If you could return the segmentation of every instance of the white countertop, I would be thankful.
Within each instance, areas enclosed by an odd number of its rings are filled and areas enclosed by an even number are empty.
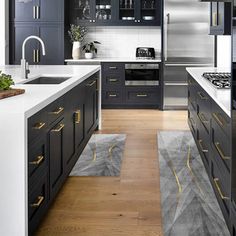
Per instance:
[[[4,113],[8,113],[12,114],[17,113],[23,113],[27,119],[29,117],[64,94],[75,86],[83,81],[91,75],[100,70],[100,66],[90,65],[78,65],[74,66],[72,65],[40,66],[30,66],[30,72],[28,81],[34,78],[41,76],[59,76],[72,77],[61,84],[41,85],[31,84],[25,85],[20,83],[27,81],[20,77],[20,66],[6,65],[8,66],[0,66],[0,69],[3,73],[10,74],[15,83],[15,85],[11,88],[22,88],[26,90],[24,94],[0,100],[0,116]]]
[[[200,68],[186,68],[187,71],[209,95],[221,108],[230,118],[231,116],[231,90],[229,89],[218,89],[214,87],[213,86],[208,80],[202,77],[203,72],[231,72],[231,70],[226,68],[202,67],[203,68],[198,67]]]
[[[76,60],[72,59],[66,59],[65,62],[81,63],[85,63],[85,62],[89,63],[94,62],[95,64],[95,62],[99,63],[104,62],[143,62],[141,63],[146,62],[146,63],[148,62],[153,63],[151,62],[157,63],[161,62],[161,60],[158,56],[156,59],[149,59],[151,60],[145,59],[138,59],[134,57],[129,57],[125,58],[101,58],[85,59],[80,59]]]

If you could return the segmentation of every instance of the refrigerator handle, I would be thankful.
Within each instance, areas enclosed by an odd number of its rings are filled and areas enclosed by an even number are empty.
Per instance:
[[[164,59],[166,62],[168,58],[167,54],[167,50],[168,36],[168,24],[170,24],[170,13],[167,13],[166,15],[166,19],[164,21]]]

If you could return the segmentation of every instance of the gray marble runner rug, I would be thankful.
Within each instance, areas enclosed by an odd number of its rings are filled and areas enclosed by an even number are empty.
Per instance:
[[[89,141],[80,157],[71,172],[69,176],[119,176],[121,167],[124,149],[125,145],[126,135],[124,134],[94,134]]]
[[[200,156],[191,133],[188,131],[164,131],[158,133],[158,151],[160,171],[161,204],[162,208],[162,219],[164,235],[169,236],[228,236],[230,235],[217,201]]]

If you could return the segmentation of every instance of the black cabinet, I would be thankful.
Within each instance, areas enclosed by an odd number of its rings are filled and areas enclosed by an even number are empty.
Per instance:
[[[231,3],[217,2],[211,2],[210,5],[210,34],[213,35],[230,35],[231,33]]]
[[[15,0],[11,0],[10,3],[10,12],[11,20],[20,22],[19,21],[23,22],[34,21],[34,22],[43,21],[50,22],[48,21],[55,22],[64,21],[64,0],[29,0],[25,1]]]
[[[119,0],[77,0],[75,1],[70,1],[70,22],[74,24],[87,25],[85,26],[102,25],[124,25],[129,26],[135,25],[160,26],[161,18],[161,0],[133,0],[129,1]]]
[[[161,95],[160,86],[156,85],[149,86],[145,85],[141,86],[137,85],[126,85],[125,80],[125,63],[117,63],[102,63],[102,107],[105,108],[160,108]],[[157,75],[158,79],[160,77]]]
[[[28,193],[29,203],[28,207],[29,217],[29,236],[36,229],[40,221],[63,184],[97,126],[98,126],[98,93],[97,89],[99,73],[96,73],[55,101],[28,119]]]
[[[227,115],[195,80],[188,74],[188,120],[189,126],[194,138],[207,172],[213,188],[226,222],[229,228],[232,227],[230,223],[231,194],[230,187],[230,177],[231,155],[231,149],[229,141],[231,136],[230,131],[230,119]]]
[[[20,60],[22,57],[22,44],[25,38],[31,35],[39,36],[43,39],[46,49],[46,55],[42,57],[41,46],[36,40],[30,40],[26,45],[26,60],[31,64],[41,65],[64,64],[64,27],[64,0],[26,0],[28,1],[11,0],[10,3],[10,64],[20,64]]]
[[[45,43],[46,56],[42,56],[42,50],[41,46],[38,41],[34,40],[34,39],[27,42],[25,51],[26,55],[25,57],[29,64],[48,65],[55,65],[64,63],[64,24],[48,24],[26,23],[11,23],[11,31],[10,64],[19,64],[22,57],[22,45],[25,38],[31,35],[35,35],[40,37]]]

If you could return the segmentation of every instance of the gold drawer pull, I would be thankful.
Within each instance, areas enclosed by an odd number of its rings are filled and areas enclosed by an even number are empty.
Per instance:
[[[63,107],[59,107],[58,109],[52,112],[49,112],[49,113],[54,115],[58,115],[65,110],[64,109]]]
[[[42,196],[38,196],[37,198],[37,202],[35,203],[30,204],[31,207],[37,208],[41,205],[44,200],[44,197]]]
[[[222,150],[219,142],[215,142],[215,146],[218,152],[223,160],[230,160],[230,157],[225,156],[223,151]]]
[[[112,70],[117,70],[117,67],[113,66],[112,66],[108,68]]]
[[[208,97],[204,96],[201,92],[198,92],[199,97],[203,100],[208,100]]]
[[[208,121],[203,113],[201,113],[200,112],[199,117],[202,123],[209,123],[209,121]]]
[[[140,97],[147,97],[149,95],[145,94],[138,94],[135,96]]]
[[[194,124],[194,127],[196,123],[195,122],[193,118],[190,118],[190,120],[193,126]]]
[[[208,153],[208,150],[203,148],[203,144],[202,146],[203,142],[203,140],[198,140],[199,145],[202,152],[204,153]]]
[[[54,129],[52,129],[52,132],[59,132],[66,126],[64,124],[60,124],[58,128]]]
[[[85,86],[92,87],[96,82],[96,80],[95,80],[90,83]]]
[[[117,82],[119,80],[117,79],[109,79],[109,82]]]
[[[34,129],[38,130],[42,129],[45,125],[47,123],[40,122],[38,123],[36,123],[33,128]]]
[[[80,123],[81,119],[81,114],[80,110],[77,110],[75,113],[75,123],[78,124]]]
[[[33,165],[37,165],[41,164],[44,159],[44,156],[40,155],[41,156],[38,156],[36,160],[31,162],[28,162]]]
[[[217,13],[215,13],[217,12],[213,13],[212,26],[217,26]]]
[[[218,192],[222,200],[229,200],[229,197],[225,197],[223,194],[219,185],[219,178],[214,178],[214,182]]]
[[[221,127],[225,126],[225,122],[226,123],[222,117],[219,117],[219,114],[215,113],[212,113],[213,117],[216,121]]]
[[[192,85],[194,83],[190,80],[188,80],[189,85]]]
[[[109,94],[109,97],[117,97],[117,94]]]

